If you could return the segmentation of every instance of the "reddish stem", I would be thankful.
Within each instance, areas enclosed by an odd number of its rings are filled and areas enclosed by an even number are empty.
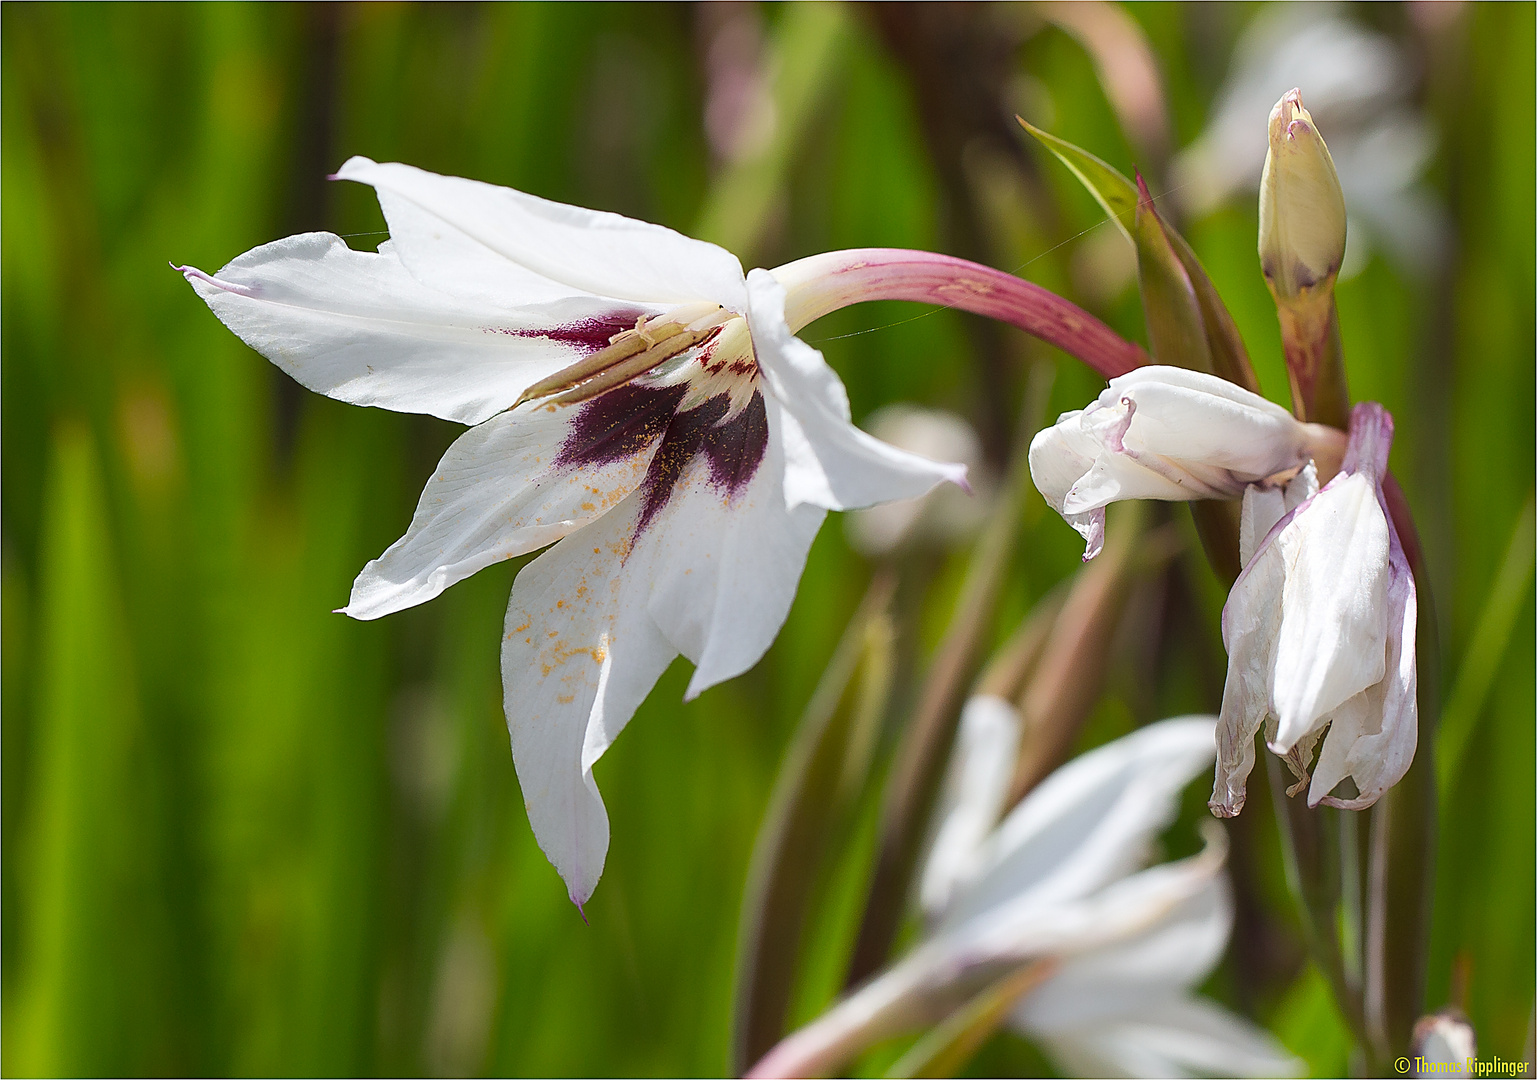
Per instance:
[[[904,300],[955,308],[1008,323],[1053,345],[1088,364],[1108,380],[1150,362],[1143,348],[1121,337],[1094,316],[1052,292],[1016,276],[960,258],[913,250],[869,248],[819,254],[775,269],[772,274],[787,288],[786,319],[795,330],[838,308],[868,300]]]

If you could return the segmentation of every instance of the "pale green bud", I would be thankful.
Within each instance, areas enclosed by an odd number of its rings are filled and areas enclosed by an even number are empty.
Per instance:
[[[1294,300],[1324,282],[1331,284],[1343,258],[1346,240],[1346,208],[1333,160],[1309,113],[1303,106],[1299,90],[1293,89],[1281,98],[1269,117],[1269,145],[1260,192],[1259,253],[1263,271],[1279,303]]]

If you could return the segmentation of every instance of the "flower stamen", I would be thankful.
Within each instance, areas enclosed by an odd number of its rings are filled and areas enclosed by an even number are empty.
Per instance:
[[[664,362],[714,337],[720,331],[718,326],[693,331],[674,321],[648,326],[643,315],[634,329],[615,335],[609,346],[533,384],[524,391],[512,407],[516,408],[528,401],[547,399],[550,404],[572,404],[590,399],[632,380]]]

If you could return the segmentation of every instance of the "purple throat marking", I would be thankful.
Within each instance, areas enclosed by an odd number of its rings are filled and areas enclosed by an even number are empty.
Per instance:
[[[766,451],[769,436],[765,404],[761,392],[755,391],[749,404],[736,416],[722,423],[730,408],[729,395],[717,394],[691,410],[676,411],[687,391],[687,386],[647,387],[632,383],[615,389],[581,406],[554,464],[559,468],[606,464],[632,456],[661,438],[640,486],[643,501],[636,528],[637,537],[666,505],[689,463],[701,452],[708,458],[710,485],[730,498],[736,496],[752,481]]]
[[[502,327],[488,327],[488,332],[514,337],[545,338],[551,341],[576,347],[588,355],[607,347],[611,337],[627,330],[632,330],[641,316],[650,314],[641,308],[615,310],[566,325],[536,329],[525,329]]]

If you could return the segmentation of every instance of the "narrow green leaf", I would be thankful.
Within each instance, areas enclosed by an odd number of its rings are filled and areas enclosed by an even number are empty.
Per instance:
[[[1137,179],[1138,200],[1133,229],[1138,256],[1138,276],[1151,350],[1155,363],[1179,366],[1207,372],[1212,370],[1211,354],[1201,309],[1191,279],[1165,231],[1144,181],[1139,175]]]
[[[832,85],[844,70],[849,34],[849,15],[840,4],[806,4],[787,7],[772,51],[774,135],[759,151],[732,161],[714,184],[692,234],[721,245],[752,264],[798,148],[813,125],[819,104],[827,100]]]
[[[1533,546],[1537,539],[1537,506],[1530,492],[1516,521],[1504,558],[1493,582],[1444,709],[1437,761],[1439,794],[1442,800],[1450,800],[1456,780],[1460,775],[1467,747],[1481,717],[1495,677],[1505,658],[1515,626],[1533,580]]]
[[[1083,149],[1033,126],[1022,118],[1016,117],[1020,124],[1055,155],[1085,186],[1129,241],[1136,243],[1133,229],[1138,203],[1138,190],[1131,181],[1103,160]]]
[[[153,974],[153,951],[163,943],[164,923],[155,918],[155,836],[144,816],[146,791],[154,785],[142,761],[141,721],[116,573],[112,567],[110,522],[95,447],[87,428],[68,422],[57,431],[47,483],[41,554],[39,699],[33,763],[22,954],[26,958],[15,1022],[7,1048],[7,1072],[24,1075],[119,1074],[145,1069],[145,1036],[152,1030],[160,986]]]
[[[896,583],[895,574],[886,571],[876,576],[846,629],[806,709],[778,777],[754,850],[744,895],[739,937],[733,1022],[734,1071],[739,1076],[784,1036],[798,973],[802,942],[817,883],[845,812],[863,788],[873,744],[870,720],[884,712],[890,666],[881,654],[890,652],[889,614]]]
[[[1203,320],[1213,373],[1258,394],[1260,386],[1238,328],[1228,309],[1188,243],[1176,230],[1166,227],[1165,232],[1193,287]]]

